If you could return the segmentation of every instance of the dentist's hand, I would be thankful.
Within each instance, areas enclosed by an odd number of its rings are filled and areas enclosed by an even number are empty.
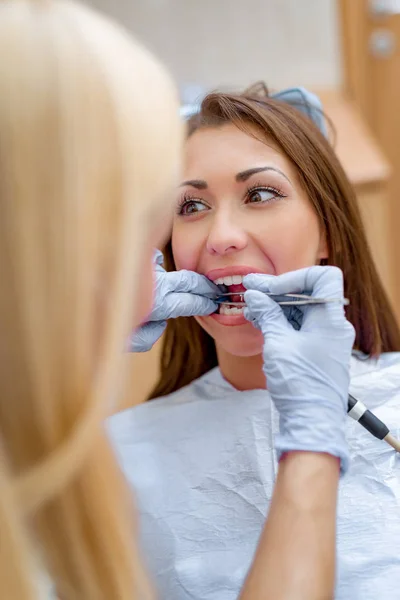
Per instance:
[[[269,292],[278,294],[307,292],[316,297],[343,298],[343,274],[338,268],[316,266],[277,276],[257,274],[247,275],[242,282],[248,291],[244,295],[247,306],[243,314],[264,334],[263,359],[268,389],[280,416],[280,433],[277,437],[276,446],[279,457],[287,451],[310,451],[327,453],[340,458],[342,473],[348,467],[348,454],[344,430],[348,400],[350,358],[355,337],[354,329],[345,316],[344,308],[340,303],[309,305],[303,309],[303,318],[300,330],[296,331],[286,318],[280,306],[264,293]]]
[[[218,307],[207,295],[217,294],[221,291],[209,280],[204,276],[194,272],[185,270],[170,272],[165,271],[163,267],[163,254],[157,250],[155,257],[155,288],[153,309],[147,321],[135,331],[131,337],[128,350],[132,352],[144,352],[150,350],[156,341],[160,338],[166,327],[167,319],[180,317],[195,316],[207,316],[216,311]]]

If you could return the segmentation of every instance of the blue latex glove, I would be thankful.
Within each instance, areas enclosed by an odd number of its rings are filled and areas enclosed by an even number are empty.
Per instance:
[[[131,338],[128,350],[135,352],[144,352],[150,350],[155,343],[161,336],[167,326],[167,319],[180,317],[195,316],[206,316],[215,312],[218,307],[208,296],[221,293],[218,287],[204,276],[195,272],[184,270],[168,272],[162,267],[163,261],[163,254],[158,250],[155,255],[155,288],[153,309],[146,323],[137,329]]]
[[[243,285],[249,290],[244,295],[246,306],[243,314],[263,333],[265,341],[263,350],[264,366],[268,389],[280,416],[280,432],[276,440],[276,448],[279,456],[288,451],[305,451],[324,452],[340,458],[342,473],[348,468],[348,453],[344,430],[348,400],[350,358],[355,337],[354,327],[346,320],[344,309],[339,303],[309,306],[303,309],[303,318],[300,330],[296,331],[285,317],[281,307],[263,292],[269,292],[279,294],[309,292],[315,297],[343,298],[343,274],[338,268],[316,266],[278,276],[252,274],[243,278]]]

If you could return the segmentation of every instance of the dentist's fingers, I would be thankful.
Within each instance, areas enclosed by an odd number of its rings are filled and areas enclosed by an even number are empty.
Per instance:
[[[132,334],[127,346],[127,352],[145,352],[149,351],[162,335],[167,325],[166,321],[158,321],[156,322],[149,322],[140,327]]]
[[[343,286],[343,276],[342,272],[339,268],[331,266],[314,266],[307,268],[298,270],[291,273],[287,273],[280,276],[272,283],[273,293],[290,293],[290,291],[280,292],[275,292],[275,289],[286,289],[292,285],[297,289],[292,292],[299,291],[311,292],[313,297],[324,297],[339,298],[343,299],[344,295]]]
[[[252,274],[246,275],[243,279],[243,285],[248,289],[255,289],[264,292],[270,292],[276,294],[281,294],[311,292],[313,296],[321,296],[323,292],[329,292],[330,296],[335,297],[343,297],[343,274],[339,268],[331,266],[313,266],[277,275],[278,276],[263,274]]]
[[[179,292],[181,293],[169,293],[164,300],[162,310],[162,318],[165,319],[181,317],[198,316],[207,316],[217,311],[218,305],[209,298],[191,293]]]
[[[243,285],[248,289],[254,289],[265,293],[267,292],[275,294],[302,293],[306,292],[311,293],[311,297],[332,298],[336,298],[340,300],[344,299],[343,282],[343,273],[336,267],[314,266],[308,268],[302,269],[277,276],[258,274],[247,275],[243,280]],[[307,326],[319,319],[319,325],[322,325],[321,319],[322,315],[325,320],[326,325],[335,325],[339,320],[344,318],[344,306],[339,302],[320,305],[314,305],[311,310],[305,311],[304,316],[303,326]]]
[[[155,250],[153,256],[153,260],[154,264],[161,266],[162,266],[164,262],[164,258],[163,254],[160,250],[156,249]]]
[[[289,323],[280,307],[277,303],[260,291],[250,290],[243,295],[246,303],[246,307],[243,313],[246,319],[253,323],[262,332],[268,344],[268,336],[273,334],[278,335],[288,331],[292,331],[292,327]]]
[[[277,276],[259,273],[255,273],[244,276],[242,282],[244,287],[248,290],[256,290],[265,293],[271,292],[270,286],[272,282],[282,276]]]
[[[203,275],[192,271],[184,270],[179,270],[181,271],[167,272],[165,280],[169,290],[172,292],[176,292],[180,293],[185,292],[206,296],[221,295],[221,290],[211,281]]]

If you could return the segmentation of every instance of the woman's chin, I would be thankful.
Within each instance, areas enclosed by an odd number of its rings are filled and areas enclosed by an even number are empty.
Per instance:
[[[210,317],[195,317],[198,322],[201,326],[214,340],[219,349],[235,356],[244,357],[256,356],[262,353],[264,340],[262,333],[245,319],[238,316],[211,315]]]

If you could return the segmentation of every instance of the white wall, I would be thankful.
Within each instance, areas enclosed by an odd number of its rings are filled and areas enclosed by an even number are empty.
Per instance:
[[[159,55],[170,69],[180,85],[193,82],[209,88],[224,86],[244,86],[263,78],[271,88],[276,88],[298,84],[317,87],[323,86],[332,87],[340,84],[340,59],[338,51],[338,37],[335,0],[97,0],[87,0],[92,4],[114,16],[144,41],[146,45]]]

